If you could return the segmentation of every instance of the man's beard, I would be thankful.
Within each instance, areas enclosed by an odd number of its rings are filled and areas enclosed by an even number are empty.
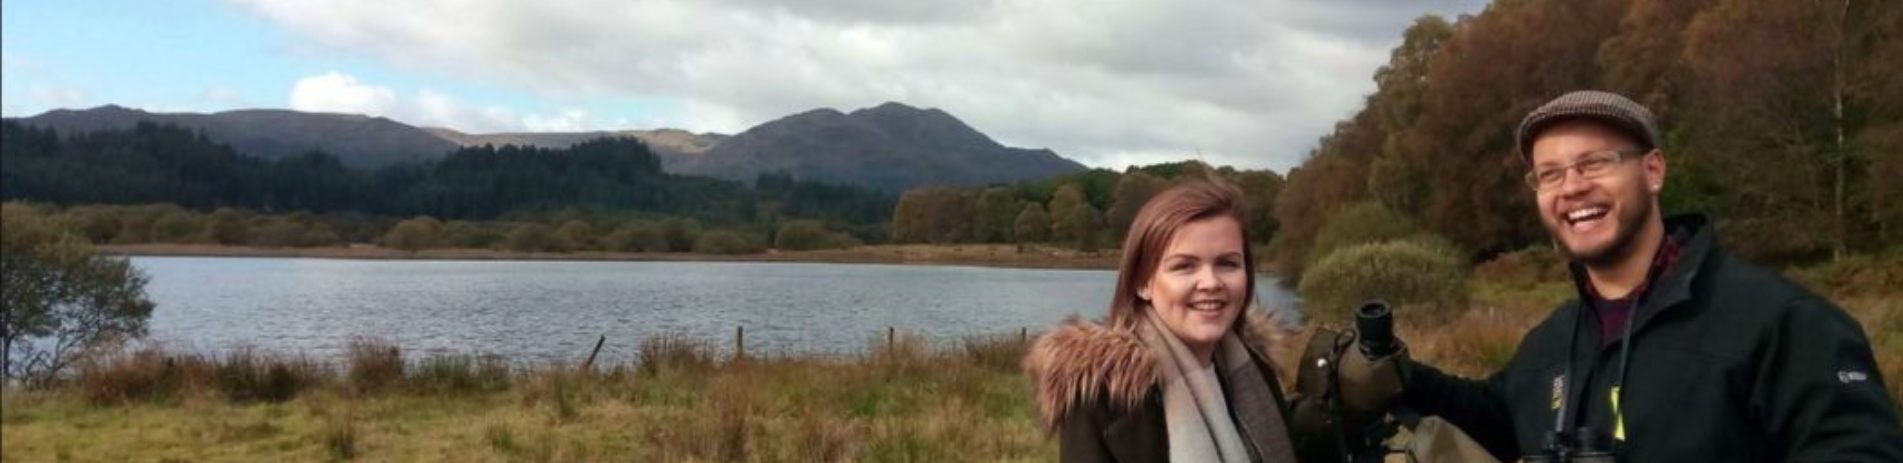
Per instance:
[[[1641,193],[1626,204],[1632,207],[1623,208],[1618,220],[1618,226],[1611,241],[1599,249],[1576,253],[1571,246],[1559,246],[1571,259],[1590,267],[1597,267],[1614,264],[1637,251],[1641,244],[1635,242],[1638,232],[1645,227],[1645,221],[1649,220],[1654,207],[1652,199]]]

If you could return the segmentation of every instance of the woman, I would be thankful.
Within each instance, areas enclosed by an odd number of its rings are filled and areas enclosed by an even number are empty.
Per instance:
[[[1105,324],[1071,320],[1038,339],[1024,360],[1024,369],[1035,381],[1038,409],[1045,425],[1059,436],[1062,461],[1286,462],[1296,459],[1283,398],[1268,349],[1286,334],[1286,326],[1263,315],[1245,315],[1255,298],[1255,263],[1241,216],[1240,193],[1234,187],[1213,181],[1193,180],[1167,189],[1148,202],[1137,214],[1125,242],[1114,296]]]

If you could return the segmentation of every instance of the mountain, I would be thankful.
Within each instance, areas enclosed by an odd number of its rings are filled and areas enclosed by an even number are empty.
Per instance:
[[[227,111],[210,114],[184,113],[155,113],[110,105],[86,110],[55,110],[19,120],[25,125],[51,128],[63,134],[87,132],[111,129],[123,130],[133,128],[141,119],[203,131],[209,138],[228,144],[241,153],[273,159],[291,156],[314,150],[321,150],[335,156],[346,165],[361,168],[372,168],[398,162],[439,158],[459,145],[427,131],[385,118],[357,115],[261,109]]]
[[[819,109],[789,116],[751,128],[713,146],[705,155],[679,158],[670,171],[748,180],[762,172],[788,172],[800,178],[859,185],[894,191],[922,185],[959,186],[1036,179],[1085,170],[1084,166],[1046,149],[1026,149],[1005,147],[942,110],[917,108],[895,102],[846,113],[831,109]]]
[[[437,159],[456,148],[486,145],[521,145],[560,149],[601,137],[629,137],[641,140],[655,152],[668,172],[752,181],[761,173],[787,173],[802,179],[896,191],[923,185],[962,186],[1045,178],[1086,168],[1047,149],[1022,149],[1003,146],[944,111],[889,103],[845,113],[831,109],[812,110],[765,123],[735,135],[699,134],[673,129],[552,133],[469,134],[446,128],[419,128],[380,117],[281,110],[239,110],[209,114],[148,112],[111,105],[85,110],[56,110],[19,120],[23,125],[53,128],[63,134],[131,128],[141,119],[202,131],[213,140],[229,144],[240,153],[277,159],[318,149],[330,153],[351,167],[370,168],[406,161]]]

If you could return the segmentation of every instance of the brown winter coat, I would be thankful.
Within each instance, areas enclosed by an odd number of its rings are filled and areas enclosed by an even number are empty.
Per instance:
[[[1037,339],[1023,361],[1023,368],[1035,383],[1035,400],[1043,426],[1059,437],[1062,462],[1167,462],[1169,453],[1157,356],[1134,331],[1073,319]],[[1228,375],[1218,369],[1231,412],[1242,420],[1244,415],[1267,412],[1282,414],[1284,424],[1292,422],[1271,352],[1280,352],[1292,333],[1285,323],[1251,311],[1236,330],[1254,363],[1268,382],[1273,395],[1272,401],[1249,402],[1229,389]],[[1328,457],[1328,448],[1315,436],[1292,435],[1296,454],[1305,462]],[[1251,453],[1264,444],[1263,436],[1250,436]]]

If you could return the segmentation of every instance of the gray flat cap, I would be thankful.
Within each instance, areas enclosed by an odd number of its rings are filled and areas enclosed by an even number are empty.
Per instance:
[[[1599,121],[1625,133],[1641,144],[1641,148],[1649,150],[1658,147],[1659,133],[1654,115],[1644,106],[1621,95],[1602,91],[1584,90],[1568,93],[1549,101],[1528,114],[1519,125],[1515,138],[1519,154],[1523,160],[1530,160],[1532,145],[1540,133],[1555,123],[1566,120],[1587,119]]]

